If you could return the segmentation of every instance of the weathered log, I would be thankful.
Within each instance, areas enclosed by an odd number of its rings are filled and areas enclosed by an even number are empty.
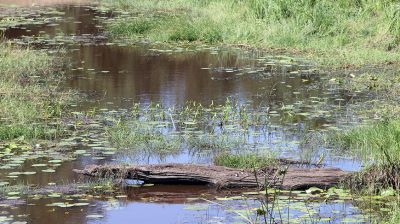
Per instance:
[[[326,188],[337,185],[340,181],[347,177],[348,173],[336,168],[289,168],[284,170],[277,168],[266,168],[255,171],[244,169],[236,169],[219,166],[186,164],[164,164],[160,165],[106,165],[98,166],[94,165],[88,166],[83,170],[74,170],[75,172],[93,177],[110,178],[133,179],[155,184],[185,184],[210,185],[222,188],[238,188],[273,187],[283,189],[305,189],[311,187],[315,187]]]

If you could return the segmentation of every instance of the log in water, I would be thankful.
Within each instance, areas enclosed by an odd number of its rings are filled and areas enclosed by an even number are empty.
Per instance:
[[[209,185],[221,188],[242,188],[271,187],[294,190],[312,187],[328,188],[337,185],[350,174],[337,168],[289,168],[285,169],[277,168],[266,168],[257,170],[239,169],[209,165],[181,164],[162,164],[160,165],[91,165],[82,170],[73,170],[76,172],[85,175],[102,178],[109,178],[132,179],[144,181],[145,183],[160,184],[182,184]]]

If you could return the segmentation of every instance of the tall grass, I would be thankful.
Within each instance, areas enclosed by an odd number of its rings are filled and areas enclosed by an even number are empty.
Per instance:
[[[0,140],[11,139],[21,137],[28,139],[35,138],[52,137],[55,133],[54,127],[48,126],[46,120],[60,116],[68,96],[58,91],[56,80],[60,78],[55,74],[61,74],[57,70],[59,64],[54,57],[50,56],[45,52],[36,50],[24,49],[8,46],[4,44],[0,44]]]
[[[400,174],[400,120],[388,120],[381,121],[365,126],[358,127],[338,134],[331,140],[335,142],[343,149],[347,150],[365,163],[365,168],[360,172],[356,173],[350,178],[345,181],[349,187],[375,194],[381,192],[385,189],[394,189],[399,192],[400,188],[400,182],[399,178]]]
[[[340,0],[336,1],[326,0],[210,0],[201,1],[189,0],[185,1],[181,0],[160,1],[154,0],[143,1],[137,0],[101,0],[102,3],[129,12],[131,16],[122,16],[109,24],[108,29],[111,34],[117,37],[124,37],[133,39],[144,38],[154,41],[174,42],[179,41],[231,44],[241,44],[265,48],[285,48],[291,50],[301,50],[303,54],[316,59],[324,65],[356,65],[382,63],[388,61],[398,61],[400,57],[398,53],[400,40],[400,4],[394,0]]]
[[[181,142],[179,137],[177,136],[166,135],[162,132],[162,128],[158,127],[157,124],[149,123],[145,121],[135,120],[129,122],[122,122],[108,129],[107,132],[111,143],[119,149],[134,151],[145,153],[161,155],[161,156],[175,153],[179,152],[181,148]]]
[[[387,224],[396,224],[400,223],[400,211],[399,207],[396,207],[390,214],[389,218],[385,221],[384,221],[380,223]]]
[[[116,147],[130,153],[135,152],[152,153],[150,154],[161,155],[173,154],[185,150],[192,155],[203,155],[212,156],[223,153],[242,151],[250,151],[258,146],[265,145],[264,141],[259,140],[267,133],[268,116],[268,111],[264,112],[249,110],[244,106],[227,99],[226,104],[218,105],[213,103],[209,105],[205,105],[195,102],[188,102],[182,106],[165,107],[160,104],[154,103],[147,105],[135,104],[129,113],[121,117],[113,118],[118,121],[112,126],[107,129],[107,135],[112,144]],[[263,130],[255,135],[253,135],[253,130]]]
[[[368,126],[364,126],[356,128],[338,135],[336,140],[342,148],[350,150],[369,165],[373,164],[376,165],[396,165],[400,166],[400,120],[393,120],[391,121],[382,121]]]

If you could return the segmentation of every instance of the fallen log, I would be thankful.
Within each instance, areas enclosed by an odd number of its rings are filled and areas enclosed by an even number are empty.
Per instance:
[[[257,170],[237,169],[219,166],[207,165],[183,164],[162,164],[160,165],[91,165],[82,170],[73,170],[77,173],[94,177],[107,178],[133,179],[144,181],[145,183],[160,184],[182,184],[211,185],[220,188],[242,188],[273,187],[283,189],[306,189],[310,187],[328,188],[337,184],[349,175],[348,173],[336,168],[289,168],[285,169],[277,168],[266,168]]]

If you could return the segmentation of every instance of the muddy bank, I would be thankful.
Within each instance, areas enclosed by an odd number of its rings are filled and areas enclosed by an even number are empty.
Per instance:
[[[84,170],[75,170],[75,172],[86,175],[100,177],[110,177],[115,178],[140,180],[146,183],[163,184],[183,184],[206,185],[215,186],[219,188],[251,188],[267,186],[283,189],[305,189],[311,187],[315,187],[328,188],[336,185],[349,174],[337,168],[289,168],[286,170],[275,168],[267,168],[254,171],[243,169],[236,169],[219,166],[186,164],[163,164],[161,165],[142,165],[138,166],[132,165],[108,165],[98,166],[94,165],[86,167]]]

